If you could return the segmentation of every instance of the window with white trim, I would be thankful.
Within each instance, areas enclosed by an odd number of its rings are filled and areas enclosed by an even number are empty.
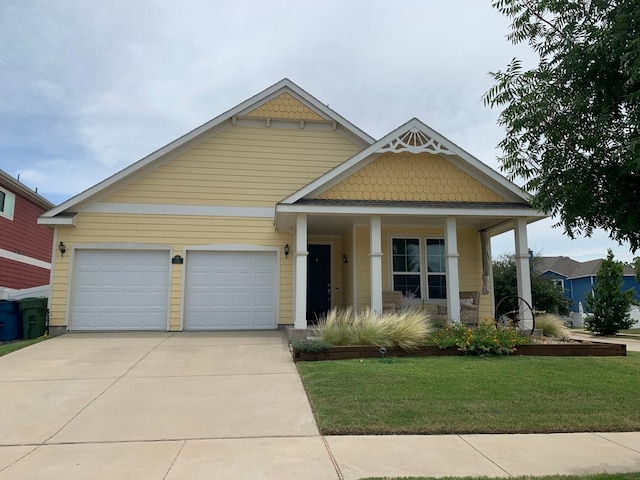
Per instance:
[[[391,264],[393,290],[403,292],[404,297],[426,300],[439,300],[446,299],[446,280],[444,239],[440,238],[416,237],[409,237],[403,238],[397,237],[391,239],[392,253],[392,266]]]
[[[15,198],[14,194],[0,187],[0,216],[5,217],[11,220],[13,219],[14,212]]]

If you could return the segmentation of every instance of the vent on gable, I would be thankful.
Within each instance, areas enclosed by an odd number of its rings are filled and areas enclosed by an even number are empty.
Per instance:
[[[453,152],[436,140],[430,137],[414,126],[413,128],[393,139],[388,143],[379,149],[376,153],[385,153],[389,152],[394,153],[408,152],[413,153],[425,153],[454,155]]]

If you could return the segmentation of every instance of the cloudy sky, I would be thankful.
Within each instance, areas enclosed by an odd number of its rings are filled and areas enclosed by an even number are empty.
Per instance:
[[[514,55],[531,64],[536,60],[525,46],[513,46],[506,41],[509,22],[490,6],[490,0],[384,0],[180,0],[1,0],[0,9],[0,167],[57,204],[64,201],[287,76],[291,80],[377,139],[411,118],[417,117],[492,167],[498,169],[496,146],[504,132],[495,124],[499,112],[484,107],[480,97],[493,84],[487,72],[504,68]],[[544,255],[567,255],[581,261],[604,257],[611,247],[619,260],[632,260],[629,248],[610,241],[602,231],[590,239],[568,240],[550,219],[529,226],[529,247]],[[505,234],[493,240],[494,255],[513,250],[513,235]]]

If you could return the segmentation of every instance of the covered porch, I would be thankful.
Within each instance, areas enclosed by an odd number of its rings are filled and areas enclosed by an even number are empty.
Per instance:
[[[291,254],[293,262],[293,317],[295,330],[304,330],[317,321],[328,309],[352,307],[356,310],[368,308],[382,314],[389,292],[401,292],[402,306],[418,306],[431,314],[444,313],[450,322],[460,321],[462,317],[461,294],[475,293],[478,322],[494,319],[494,303],[491,266],[491,237],[513,229],[515,233],[515,250],[519,296],[531,304],[527,224],[544,217],[523,203],[364,201],[341,201],[317,199],[302,199],[292,204],[277,205],[276,230],[292,232]]]

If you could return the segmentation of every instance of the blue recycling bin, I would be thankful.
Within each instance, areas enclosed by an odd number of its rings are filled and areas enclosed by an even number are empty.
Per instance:
[[[23,331],[21,317],[18,302],[2,300],[0,303],[0,341],[4,342],[18,340],[23,338]]]

